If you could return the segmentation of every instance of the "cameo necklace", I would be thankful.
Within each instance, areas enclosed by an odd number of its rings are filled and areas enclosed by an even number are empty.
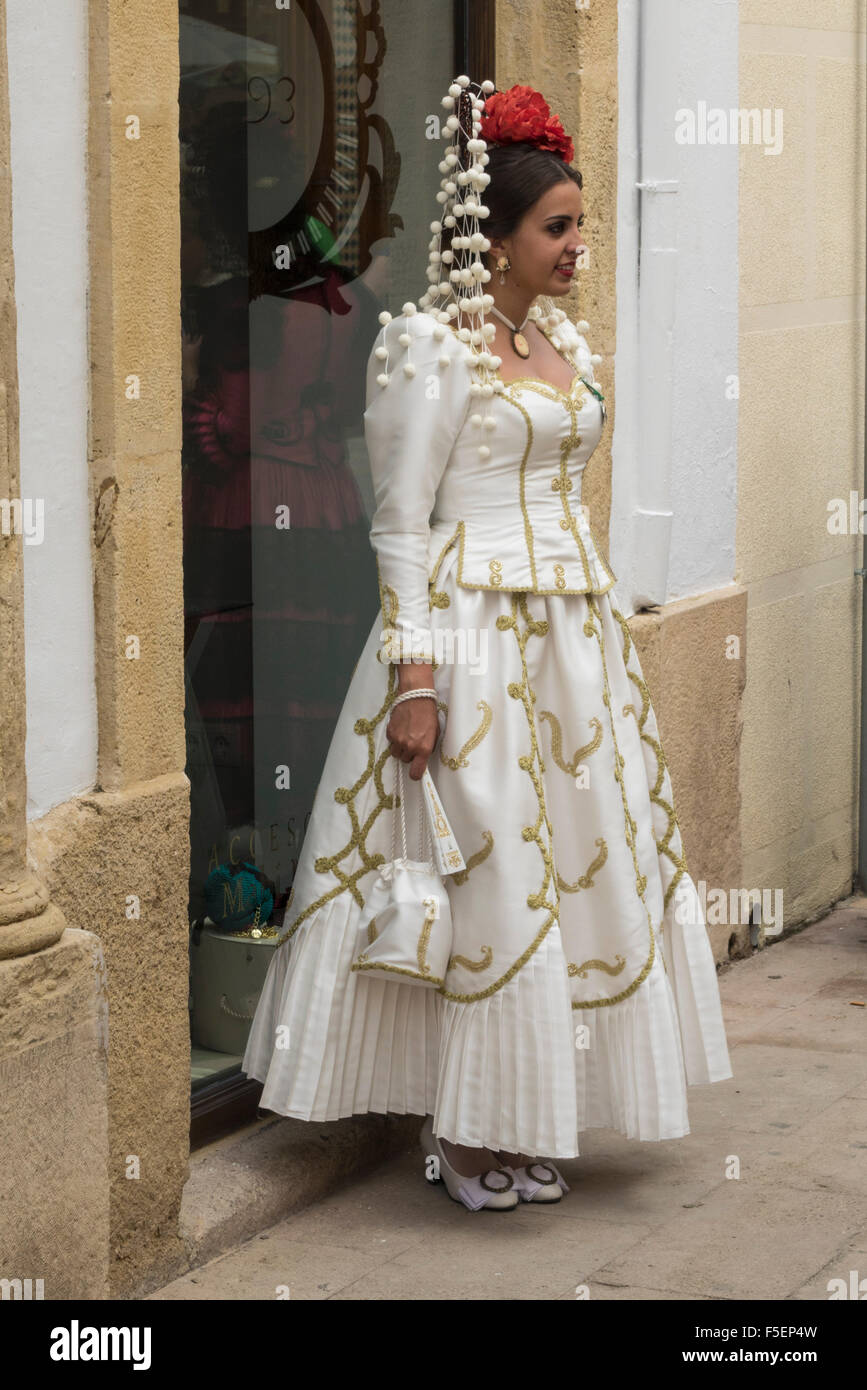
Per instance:
[[[529,311],[519,327],[508,319],[496,306],[492,306],[492,312],[500,318],[511,330],[511,340],[512,346],[517,355],[526,360],[530,355],[530,347],[522,331],[529,318]]]

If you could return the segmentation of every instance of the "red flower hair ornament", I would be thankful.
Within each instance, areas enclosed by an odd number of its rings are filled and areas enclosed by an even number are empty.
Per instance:
[[[440,344],[454,335],[467,346],[464,361],[475,373],[468,389],[482,410],[489,409],[488,401],[507,389],[498,374],[501,358],[489,350],[497,328],[485,319],[495,307],[495,298],[484,288],[492,275],[480,257],[492,248],[483,228],[490,211],[483,198],[489,182],[487,145],[527,143],[557,155],[569,164],[574,156],[574,145],[541,94],[528,86],[517,85],[498,93],[491,79],[475,84],[466,73],[455,77],[441,103],[448,114],[440,129],[446,148],[438,166],[441,176],[436,217],[430,222],[431,239],[428,245],[427,288],[418,303],[408,299],[402,306],[399,335],[387,334],[394,317],[386,308],[378,316],[384,336],[371,355],[383,365],[375,377],[378,386],[386,388],[398,369],[388,372],[389,357],[398,344],[407,354],[399,365],[407,378],[417,374],[410,352],[417,336],[409,327],[417,314],[433,319],[432,339]],[[527,313],[545,333],[550,331],[553,347],[568,351],[575,346],[574,330],[561,328],[568,314],[548,296],[539,296],[541,302],[532,304]],[[488,429],[496,426],[496,416],[491,414],[477,418]],[[437,360],[446,369],[453,359],[444,347]],[[488,458],[492,452],[489,443],[478,444],[479,457]],[[580,335],[590,326],[582,319],[574,326]],[[593,368],[603,361],[598,354],[589,355]]]
[[[516,84],[504,92],[496,92],[486,97],[480,132],[481,137],[487,142],[502,144],[526,142],[558,154],[568,165],[574,158],[574,142],[565,132],[557,114],[551,114],[549,106],[542,94],[529,86]]]

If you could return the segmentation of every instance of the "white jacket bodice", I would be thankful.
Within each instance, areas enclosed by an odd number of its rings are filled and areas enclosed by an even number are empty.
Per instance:
[[[377,506],[371,525],[371,541],[376,553],[388,660],[426,659],[431,651],[430,610],[438,598],[435,581],[445,555],[452,546],[458,547],[456,582],[465,587],[515,589],[547,594],[605,593],[617,580],[600,552],[581,503],[582,473],[603,432],[603,407],[586,383],[595,386],[588,344],[572,323],[565,319],[555,330],[562,354],[577,373],[568,392],[530,375],[509,381],[487,396],[480,393],[469,349],[452,329],[425,312],[392,318],[379,340],[389,349],[385,363],[370,353],[364,423]],[[381,386],[376,377],[385,369],[389,384]]]

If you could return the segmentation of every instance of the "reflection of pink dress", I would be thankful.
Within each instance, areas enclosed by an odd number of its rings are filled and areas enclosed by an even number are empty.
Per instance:
[[[185,606],[188,622],[207,616],[213,628],[191,675],[203,720],[237,725],[238,768],[221,770],[230,822],[252,816],[253,717],[290,720],[294,783],[300,790],[300,804],[290,809],[302,817],[310,807],[335,718],[378,601],[375,564],[362,499],[346,457],[345,436],[363,412],[363,376],[353,358],[367,352],[373,329],[362,340],[363,316],[357,304],[350,320],[344,299],[339,333],[320,292],[285,300],[263,297],[249,305],[246,279],[240,277],[199,292],[203,337],[200,384],[186,400],[183,502],[185,546]],[[279,508],[288,508],[289,530],[276,526]],[[260,674],[263,650],[273,663],[266,679]],[[257,654],[255,691],[253,674],[254,641]]]

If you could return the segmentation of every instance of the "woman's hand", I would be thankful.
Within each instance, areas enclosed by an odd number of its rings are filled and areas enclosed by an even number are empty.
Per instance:
[[[403,701],[393,708],[386,729],[386,735],[391,746],[391,753],[409,765],[410,779],[420,780],[425,772],[428,760],[437,742],[439,727],[436,702],[433,697],[425,696]],[[433,688],[433,673],[431,664],[398,664],[398,692],[415,688]]]

